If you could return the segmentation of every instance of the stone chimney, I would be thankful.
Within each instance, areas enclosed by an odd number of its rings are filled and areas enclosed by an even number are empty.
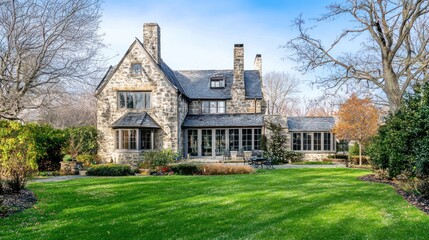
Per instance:
[[[261,54],[256,54],[256,56],[254,62],[254,70],[258,70],[261,76],[262,76],[262,61]]]
[[[158,24],[156,23],[145,23],[143,26],[143,44],[145,48],[155,61],[155,62],[159,64],[161,57],[160,35],[160,28]]]
[[[235,44],[234,47],[234,55],[233,84],[233,88],[238,89],[236,90],[242,89],[244,92],[244,49],[243,44]]]

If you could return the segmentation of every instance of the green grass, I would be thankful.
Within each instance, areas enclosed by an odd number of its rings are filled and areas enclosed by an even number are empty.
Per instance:
[[[356,177],[370,173],[365,170],[341,169],[285,169],[259,172],[251,175],[201,176],[125,177],[112,177],[88,178],[52,183],[32,183],[28,186],[37,194],[39,201],[35,208],[0,220],[0,239],[138,239],[384,239],[429,239],[429,216],[407,203],[388,185],[358,181]]]
[[[333,165],[332,161],[305,161],[301,162],[297,162],[291,164],[293,165]]]

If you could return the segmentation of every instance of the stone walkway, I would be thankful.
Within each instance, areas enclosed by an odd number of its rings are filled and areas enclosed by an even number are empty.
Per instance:
[[[65,176],[56,176],[45,178],[37,178],[30,181],[33,182],[59,182],[73,179],[82,178],[88,178],[93,176],[75,175],[67,175]]]

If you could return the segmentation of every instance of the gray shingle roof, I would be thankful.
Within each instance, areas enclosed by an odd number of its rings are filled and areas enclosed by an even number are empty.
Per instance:
[[[333,128],[335,124],[335,119],[332,117],[289,117],[287,118],[288,130],[291,131],[331,131]]]
[[[174,71],[177,79],[183,88],[186,95],[192,99],[231,99],[231,88],[233,81],[233,70],[185,70],[181,71]],[[261,78],[258,70],[244,70],[245,92],[245,97],[252,99],[256,98],[261,100],[262,96]],[[210,89],[210,77],[214,75],[224,75],[226,84],[225,88],[215,89]]]
[[[143,112],[139,113],[127,113],[125,114],[120,118],[112,124],[112,128],[126,128],[130,127],[135,128],[160,128],[160,127],[146,112]]]
[[[263,114],[206,114],[204,115],[188,115],[185,119],[183,125],[184,128],[201,127],[256,127],[263,126],[264,123],[263,118]]]

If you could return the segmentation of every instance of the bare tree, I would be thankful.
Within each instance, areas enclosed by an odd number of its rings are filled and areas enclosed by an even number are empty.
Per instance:
[[[317,77],[314,82],[328,89],[337,89],[345,85],[363,85],[369,90],[381,90],[385,95],[385,99],[393,113],[400,106],[403,95],[413,83],[428,81],[429,59],[429,31],[428,24],[429,0],[399,0],[395,1],[381,0],[347,0],[342,3],[335,3],[328,6],[329,12],[316,20],[320,22],[338,18],[344,15],[354,21],[353,25],[346,29],[330,44],[324,45],[321,40],[311,36],[309,32],[314,27],[306,28],[302,17],[298,17],[294,23],[299,32],[298,36],[287,43],[286,47],[294,52],[292,59],[301,64],[298,70],[305,72],[319,68],[329,71],[326,77]],[[348,40],[359,40],[364,38],[369,40],[362,40],[362,46],[360,50],[353,52],[338,53],[341,43]]]
[[[297,116],[320,117],[328,117],[333,116],[337,112],[338,108],[342,103],[344,98],[338,95],[334,97],[330,95],[324,95],[319,97],[311,98],[302,98],[300,110],[296,114]]]
[[[42,123],[47,123],[57,128],[61,128],[81,126],[87,126],[96,124],[96,99],[93,93],[65,93],[62,95],[56,95],[59,97],[53,101],[49,104],[43,106],[37,110],[37,115],[35,121]]]
[[[272,115],[280,114],[285,115],[289,115],[293,112],[296,105],[296,98],[295,94],[299,92],[299,81],[296,77],[284,72],[277,72],[273,71],[265,74],[263,78],[264,84],[264,94],[266,98],[268,107],[268,113]]]
[[[58,83],[66,84],[73,81],[83,82],[91,78],[92,74],[97,73],[96,65],[100,50],[103,45],[98,31],[101,15],[99,0],[70,0],[66,1],[56,0],[11,0],[2,2],[0,6],[0,118],[11,119],[19,119],[19,114],[25,109],[36,109],[53,100],[50,94]]]

